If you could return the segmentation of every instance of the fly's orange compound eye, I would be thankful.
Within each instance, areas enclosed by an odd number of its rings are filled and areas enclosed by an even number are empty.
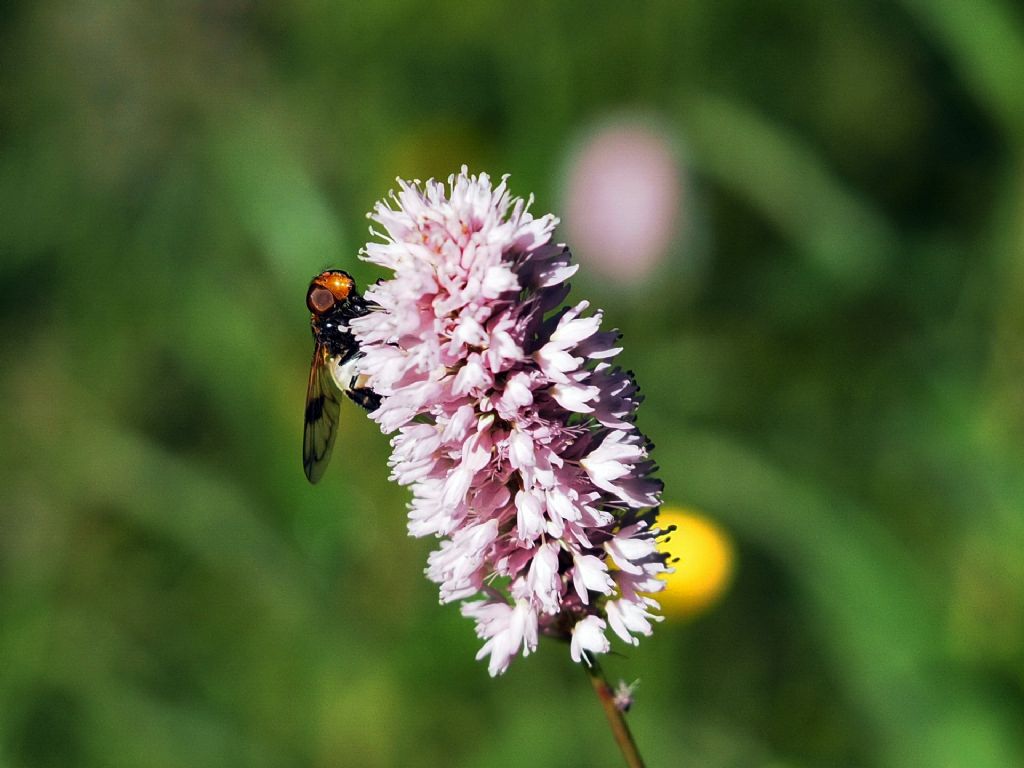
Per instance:
[[[327,288],[315,284],[311,286],[307,296],[307,305],[310,311],[316,314],[321,314],[330,310],[334,305],[336,300],[334,294]]]

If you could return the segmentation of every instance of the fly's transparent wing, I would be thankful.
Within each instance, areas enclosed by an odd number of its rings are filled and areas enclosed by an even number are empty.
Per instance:
[[[310,370],[305,407],[303,447],[303,466],[309,482],[316,483],[321,478],[330,458],[337,430],[340,407],[340,392],[331,371],[331,358],[325,345],[318,343],[315,348]]]

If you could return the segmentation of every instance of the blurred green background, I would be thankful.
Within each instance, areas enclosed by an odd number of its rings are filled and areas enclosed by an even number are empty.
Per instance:
[[[653,637],[606,661],[613,678],[641,679],[631,723],[650,766],[908,766],[990,768],[1024,765],[1024,12],[1008,0],[524,3],[137,2],[8,2],[0,26],[0,766],[615,766],[621,763],[591,690],[563,647],[547,644],[495,681],[473,657],[479,643],[454,606],[440,607],[422,572],[432,542],[406,538],[403,491],[387,483],[387,440],[355,407],[347,407],[333,465],[319,487],[307,485],[299,461],[302,407],[311,344],[303,298],[310,277],[327,265],[350,269],[363,284],[380,276],[354,256],[367,237],[365,213],[401,177],[446,176],[460,165],[511,176],[513,192],[536,195],[535,212],[565,210],[574,153],[610,120],[655,125],[679,162],[678,222],[663,261],[633,283],[604,277],[583,251],[574,296],[590,298],[625,335],[623,359],[647,392],[639,423],[655,442],[668,502],[697,508],[728,530],[739,552],[735,583],[710,613],[661,625]]]

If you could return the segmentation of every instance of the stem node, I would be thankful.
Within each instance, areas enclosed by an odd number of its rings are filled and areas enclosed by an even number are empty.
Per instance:
[[[625,719],[624,713],[616,706],[614,694],[604,675],[603,671],[594,656],[588,653],[585,657],[583,665],[590,679],[591,684],[603,707],[614,737],[626,761],[627,768],[644,768],[644,764]]]

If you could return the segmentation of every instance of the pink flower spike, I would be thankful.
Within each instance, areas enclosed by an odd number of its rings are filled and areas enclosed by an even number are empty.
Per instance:
[[[602,314],[583,301],[559,310],[569,290],[564,282],[576,271],[567,248],[550,240],[558,220],[550,214],[534,218],[523,200],[510,196],[504,178],[495,186],[487,175],[471,176],[465,168],[445,184],[399,182],[399,191],[377,205],[371,217],[381,229],[361,257],[394,273],[365,291],[373,310],[349,323],[363,353],[356,364],[382,402],[370,416],[392,437],[391,479],[410,488],[408,533],[442,539],[428,560],[427,577],[438,584],[441,601],[464,600],[461,613],[475,620],[490,675],[502,674],[516,655],[534,651],[541,633],[566,639],[575,662],[610,650],[606,629],[635,645],[635,634],[649,634],[657,604],[643,593],[656,591],[667,566],[655,545],[655,518],[661,490],[645,438],[633,424],[640,397],[633,378],[610,362],[619,352],[617,332],[601,331]]]

